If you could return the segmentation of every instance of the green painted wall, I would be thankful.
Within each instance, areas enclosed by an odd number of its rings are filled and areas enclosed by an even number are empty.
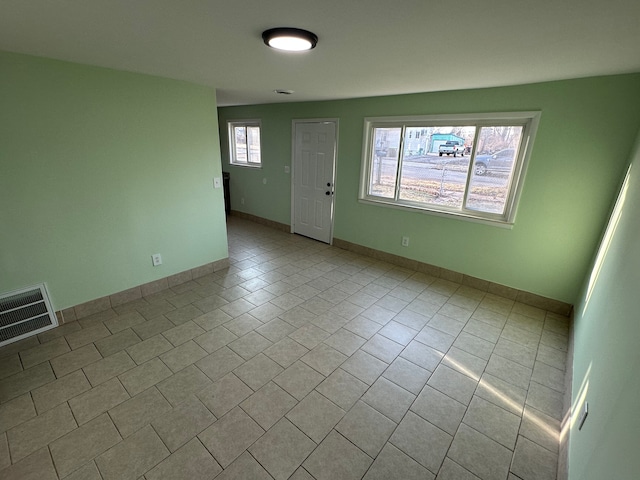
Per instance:
[[[592,78],[489,89],[442,92],[336,101],[228,107],[219,109],[224,168],[231,173],[232,209],[290,224],[290,175],[284,173],[284,166],[291,163],[291,119],[336,117],[340,121],[337,169],[334,237],[570,303],[576,299],[640,124],[640,74]],[[364,117],[379,116],[541,110],[541,121],[533,150],[515,225],[510,229],[359,203],[357,198],[361,162]],[[225,121],[240,118],[261,118],[264,168],[255,170],[229,165]],[[402,235],[411,237],[411,247],[400,247]]]
[[[640,416],[637,411],[640,404],[640,377],[637,370],[640,365],[640,299],[638,292],[640,281],[640,140],[639,136],[626,190],[623,186],[620,203],[622,207],[614,210],[611,221],[577,306],[574,322],[573,403],[579,409],[582,393],[589,404],[589,414],[582,430],[578,431],[577,424],[571,429],[569,452],[569,479],[574,480],[600,480],[606,478],[625,480],[637,479],[640,471],[640,458],[637,453],[640,443]]]
[[[0,293],[46,281],[56,309],[65,308],[211,262],[228,256],[222,189],[213,190],[212,178],[221,174],[215,93],[213,89],[166,79],[0,52],[0,287]],[[161,252],[165,264],[152,268],[150,255]]]

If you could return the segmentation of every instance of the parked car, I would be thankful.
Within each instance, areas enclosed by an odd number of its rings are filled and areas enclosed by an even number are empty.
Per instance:
[[[447,142],[439,146],[438,150],[439,156],[443,156],[443,154],[449,155],[453,154],[454,158],[459,154],[464,157],[465,146],[461,142],[455,141],[445,141]]]
[[[509,148],[497,152],[491,155],[477,155],[475,159],[475,175],[484,175],[488,172],[495,171],[504,171],[509,172],[512,168],[516,153],[515,149]]]

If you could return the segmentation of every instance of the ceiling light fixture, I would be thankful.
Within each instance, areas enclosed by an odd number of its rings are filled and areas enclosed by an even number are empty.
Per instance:
[[[284,27],[280,27],[267,30],[262,33],[262,37],[265,44],[270,47],[280,50],[289,51],[304,51],[313,49],[316,45],[318,40],[317,36],[311,32],[301,29]]]

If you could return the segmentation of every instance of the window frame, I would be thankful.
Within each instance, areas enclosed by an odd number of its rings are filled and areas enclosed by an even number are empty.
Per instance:
[[[229,165],[234,166],[253,168],[262,168],[262,128],[260,119],[235,119],[233,120],[227,120],[227,126],[229,150]],[[257,127],[259,130],[259,138],[260,158],[260,162],[251,162],[250,160],[249,147],[247,142],[247,162],[237,162],[237,151],[234,130],[237,127]]]
[[[451,218],[455,218],[507,228],[511,228],[514,224],[530,156],[541,115],[541,111],[525,111],[523,112],[504,112],[469,114],[404,116],[367,117],[364,120],[364,126],[360,186],[358,199],[360,203],[393,208]],[[508,190],[503,215],[464,208],[464,202],[460,209],[403,200],[399,199],[398,190],[402,171],[404,134],[401,138],[398,156],[397,175],[394,198],[387,198],[368,194],[369,186],[373,172],[374,128],[425,127],[450,126],[476,126],[476,132],[471,152],[469,156],[469,168],[466,180],[464,198],[468,195],[469,186],[473,176],[477,140],[481,128],[491,126],[523,126],[522,137],[514,163],[513,174]]]

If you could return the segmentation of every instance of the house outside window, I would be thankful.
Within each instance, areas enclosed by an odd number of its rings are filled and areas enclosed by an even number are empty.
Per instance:
[[[230,164],[235,165],[249,167],[261,167],[261,147],[260,134],[261,126],[259,120],[235,120],[228,122]]]
[[[451,216],[507,226],[513,224],[528,160],[541,112],[508,113],[438,116],[366,118],[359,201],[373,204],[420,211],[433,214]]]

